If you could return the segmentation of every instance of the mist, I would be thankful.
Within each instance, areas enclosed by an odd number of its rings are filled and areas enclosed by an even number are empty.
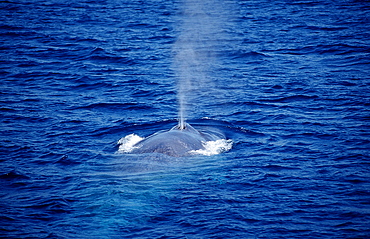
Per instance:
[[[184,125],[185,120],[192,117],[197,108],[205,105],[205,101],[209,101],[217,86],[212,78],[215,74],[214,69],[218,62],[218,56],[224,47],[223,40],[226,37],[225,32],[225,25],[230,17],[230,6],[221,1],[213,0],[198,1],[190,0],[184,0],[182,7],[182,22],[179,28],[179,34],[173,48],[174,54],[174,67],[177,80],[179,112],[179,125]]]

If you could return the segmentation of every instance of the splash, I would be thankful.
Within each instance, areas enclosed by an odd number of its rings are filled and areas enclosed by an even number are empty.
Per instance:
[[[139,142],[145,139],[135,134],[130,134],[120,139],[117,143],[118,145],[119,143],[119,150],[117,151],[124,153],[128,153],[132,151],[135,148],[134,145]]]
[[[202,149],[190,151],[191,154],[195,154],[204,155],[208,156],[215,155],[225,152],[229,151],[232,147],[233,141],[229,139],[228,140],[224,139],[219,139],[219,140],[203,142],[204,149]]]

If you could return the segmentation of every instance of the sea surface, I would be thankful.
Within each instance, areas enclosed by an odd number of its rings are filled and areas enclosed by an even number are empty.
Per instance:
[[[0,3],[0,238],[370,238],[370,1],[350,0],[274,0],[203,0],[73,0],[7,0]],[[158,154],[133,154],[120,152],[118,141],[131,134],[143,137],[176,126],[181,111],[193,128],[210,126],[222,131],[233,144],[229,151],[209,156],[169,157]]]

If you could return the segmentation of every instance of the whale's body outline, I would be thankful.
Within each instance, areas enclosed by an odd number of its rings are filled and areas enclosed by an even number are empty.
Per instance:
[[[226,138],[220,131],[207,129],[208,130],[197,130],[187,123],[186,122],[185,126],[178,125],[169,130],[163,130],[151,135],[135,144],[134,149],[130,152],[135,154],[152,153],[159,153],[164,154],[169,156],[178,157],[187,156],[191,154],[191,152],[204,149],[204,143],[208,141],[213,141]]]

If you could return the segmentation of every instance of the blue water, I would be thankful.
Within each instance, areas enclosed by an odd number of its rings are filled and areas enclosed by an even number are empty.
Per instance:
[[[43,0],[0,1],[0,103],[0,187],[0,236],[6,238],[370,238],[370,29],[370,3],[366,1],[299,0],[201,1],[130,0],[82,1]],[[218,155],[177,158],[119,153],[117,141],[132,133],[145,137],[160,130],[169,129],[177,124],[179,91],[185,95],[186,120],[194,126],[213,126],[224,132],[227,138],[234,141],[230,151]]]

